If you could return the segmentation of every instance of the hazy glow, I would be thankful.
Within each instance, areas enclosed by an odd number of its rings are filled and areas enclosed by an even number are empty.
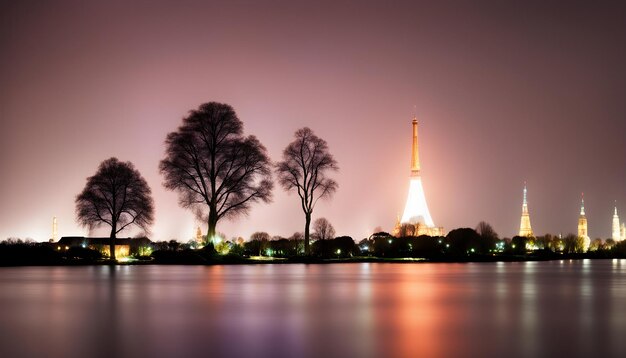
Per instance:
[[[329,218],[337,233],[350,235],[357,241],[372,234],[377,227],[390,232],[406,199],[407,169],[411,157],[408,123],[415,113],[420,120],[420,161],[427,165],[424,178],[438,227],[473,227],[484,219],[504,238],[519,233],[519,183],[529,180],[535,234],[576,232],[576,218],[571,216],[583,189],[588,196],[587,209],[591,237],[611,238],[611,214],[616,199],[619,210],[626,211],[626,168],[618,153],[626,153],[624,102],[626,95],[626,22],[622,20],[626,2],[506,2],[467,2],[405,1],[235,1],[87,1],[0,1],[0,240],[13,236],[47,242],[52,237],[51,218],[58,218],[58,236],[108,236],[107,227],[90,233],[75,222],[74,199],[101,161],[112,156],[133,162],[153,190],[156,213],[149,237],[153,240],[193,240],[198,224],[206,235],[207,223],[196,220],[192,211],[179,207],[177,194],[164,189],[157,165],[163,156],[165,136],[180,125],[182,117],[203,102],[214,100],[231,104],[244,123],[245,135],[255,135],[267,149],[272,160],[279,160],[295,130],[307,125],[326,140],[341,169],[334,177],[340,186],[332,200],[319,201],[312,216]],[[276,186],[272,203],[253,206],[248,215],[218,222],[218,229],[228,240],[260,231],[287,237],[304,229],[305,220],[297,198]],[[563,146],[562,139],[587,145]],[[604,175],[581,175],[581,163],[585,163],[585,172]],[[122,236],[133,236],[141,230],[128,230]]]
[[[435,226],[430,214],[426,201],[424,191],[420,176],[411,178],[409,191],[404,211],[401,221],[401,223],[409,223],[413,224],[420,223],[424,224],[429,227],[433,227]]]

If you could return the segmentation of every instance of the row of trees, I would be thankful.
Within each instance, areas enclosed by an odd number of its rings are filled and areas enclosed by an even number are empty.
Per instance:
[[[351,237],[343,236],[325,240],[319,239],[314,241],[311,246],[311,256],[319,258],[374,257],[381,258],[422,258],[440,260],[478,259],[493,260],[494,258],[531,257],[556,258],[563,254],[584,254],[576,235],[571,235],[561,238],[550,235],[535,238],[518,236],[501,240],[489,224],[481,223],[476,229],[462,228],[450,231],[445,237],[417,236],[395,237],[385,232],[378,232],[356,243]],[[237,240],[223,242],[216,246],[217,253],[234,258],[243,258],[253,256],[267,256],[283,258],[291,258],[301,255],[304,249],[304,233],[296,233],[288,238],[273,236],[264,232],[258,232],[251,235],[249,241]],[[614,243],[609,239],[600,242],[589,251],[589,257],[624,257],[626,253],[626,242]],[[185,251],[185,247],[181,246],[178,251]],[[171,246],[165,245],[167,250],[171,250]]]
[[[500,239],[493,229],[486,223],[480,223],[476,229],[464,228],[452,230],[444,237],[417,236],[395,237],[385,232],[378,232],[356,243],[351,237],[345,236],[324,238],[323,232],[331,225],[324,218],[314,221],[310,256],[321,259],[371,256],[382,258],[424,258],[438,260],[491,260],[499,258],[505,259],[513,257],[530,257],[557,258],[564,254],[573,254],[577,257],[584,252],[584,240],[574,235],[568,235],[562,238],[552,235],[547,235],[536,237],[517,237]],[[211,242],[198,251],[195,239],[183,244],[175,240],[151,243],[142,250],[136,251],[135,255],[141,259],[150,256],[159,263],[192,263],[223,262],[230,260],[238,262],[252,256],[268,256],[284,258],[291,258],[302,255],[304,251],[304,234],[298,231],[288,238],[273,236],[265,232],[255,232],[247,242],[242,238],[219,242],[214,246]],[[10,239],[0,242],[0,262],[4,264],[56,264],[71,262],[94,262],[100,258],[101,252],[85,247],[66,247],[62,250],[57,244]],[[592,242],[586,257],[607,258],[626,257],[626,241],[616,243],[611,239],[603,240],[597,239]]]
[[[281,161],[272,165],[265,148],[254,135],[244,136],[242,122],[230,105],[214,102],[209,102],[190,112],[178,129],[167,135],[165,157],[159,164],[160,173],[164,176],[164,187],[179,194],[179,205],[193,211],[196,216],[208,224],[208,239],[215,236],[217,223],[224,218],[233,218],[248,212],[252,204],[271,201],[273,185],[272,176],[272,166],[280,184],[288,192],[297,192],[305,218],[304,237],[304,250],[306,255],[310,254],[310,227],[313,210],[318,200],[330,197],[338,188],[338,183],[327,175],[338,170],[337,162],[330,153],[326,141],[318,137],[307,127],[296,130],[293,141],[284,149]],[[122,162],[115,158],[110,158],[101,163],[96,173],[87,179],[87,185],[75,199],[78,222],[91,229],[104,225],[110,226],[111,259],[115,259],[114,241],[118,233],[131,225],[135,225],[147,232],[154,220],[154,205],[148,184],[131,162]]]

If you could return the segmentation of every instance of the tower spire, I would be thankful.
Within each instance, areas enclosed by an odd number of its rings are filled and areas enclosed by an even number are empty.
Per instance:
[[[418,145],[418,122],[415,114],[412,121],[412,130],[413,134],[412,145],[411,168],[411,176],[419,176],[420,172],[419,152]]]
[[[616,202],[615,200],[614,212],[612,226],[612,239],[616,241],[620,241],[622,238],[620,224],[619,217],[617,211]]]
[[[412,121],[412,145],[411,170],[409,192],[403,214],[397,227],[403,224],[410,224],[414,226],[416,236],[421,235],[443,236],[443,228],[435,226],[431,216],[426,202],[424,190],[422,183],[421,177],[418,146],[418,122],[415,114]]]
[[[584,193],[581,193],[581,206],[580,215],[583,216],[585,215],[584,200]]]
[[[520,225],[519,236],[526,237],[533,236],[533,233],[530,222],[530,218],[528,209],[527,196],[527,189],[526,182],[524,182],[523,199],[522,213],[520,221]]]
[[[578,222],[578,237],[583,239],[583,251],[587,251],[590,245],[590,239],[588,235],[588,227],[587,220],[585,215],[584,202],[584,193],[581,193],[581,207],[580,214]]]
[[[52,223],[52,236],[50,240],[50,242],[54,242],[58,241],[58,228],[57,217],[55,216],[53,216]]]

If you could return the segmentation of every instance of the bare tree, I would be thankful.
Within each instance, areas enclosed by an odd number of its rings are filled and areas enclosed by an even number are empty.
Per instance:
[[[499,239],[498,235],[490,224],[484,221],[480,221],[482,222],[479,222],[475,230],[483,239],[497,240]]]
[[[313,224],[313,228],[315,235],[318,239],[323,240],[333,239],[335,235],[335,231],[331,223],[325,218],[317,218]]]
[[[338,186],[336,181],[327,177],[327,171],[335,171],[339,169],[336,161],[329,151],[326,141],[316,136],[311,129],[306,127],[295,131],[295,140],[288,145],[283,152],[283,160],[275,165],[279,182],[283,188],[289,192],[296,190],[301,200],[301,206],[305,216],[305,229],[304,233],[305,255],[309,255],[311,250],[309,246],[311,215],[319,198],[329,198],[336,190]]]
[[[242,214],[247,214],[251,204],[260,201],[267,202],[271,201],[272,182],[270,161],[263,146],[255,136],[243,137],[243,124],[230,105],[212,102],[203,104],[196,110],[191,111],[177,131],[168,134],[166,140],[166,156],[160,163],[160,171],[165,177],[164,187],[179,192],[179,202],[182,207],[192,209],[198,217],[208,222],[207,238],[211,239],[215,236],[217,222],[224,217],[235,217]]]
[[[102,225],[107,225],[111,227],[110,238],[110,258],[115,261],[115,243],[116,235],[130,225],[135,225],[147,231],[153,220],[154,206],[150,188],[145,180],[131,162],[121,162],[116,158],[110,158],[101,163],[95,175],[88,178],[86,186],[76,198],[76,213],[78,222],[91,230]]]

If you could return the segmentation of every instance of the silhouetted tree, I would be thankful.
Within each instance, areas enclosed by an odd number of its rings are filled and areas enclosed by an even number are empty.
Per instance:
[[[334,238],[335,234],[335,231],[331,223],[327,219],[323,218],[319,218],[314,221],[313,226],[314,232],[317,238],[321,240],[326,240]]]
[[[341,236],[328,240],[320,240],[315,242],[312,246],[312,254],[318,257],[325,258],[332,258],[349,257],[359,254],[359,250],[353,239],[347,236]]]
[[[251,235],[250,239],[253,244],[251,244],[251,248],[257,253],[258,251],[258,255],[261,256],[263,252],[267,247],[268,245],[268,241],[270,240],[270,236],[268,233],[264,232],[256,232]]]
[[[484,253],[489,250],[485,245],[480,235],[474,230],[470,228],[461,228],[450,231],[446,237],[446,242],[450,244],[449,251],[450,253],[456,255],[465,255],[473,253]]]
[[[514,236],[511,240],[511,250],[514,254],[518,254],[521,255],[526,253],[527,249],[527,244],[529,240],[529,238],[525,236]]]
[[[304,242],[306,255],[310,255],[310,246],[309,248],[311,215],[318,199],[330,197],[336,190],[338,186],[337,182],[327,176],[328,171],[335,171],[339,169],[336,161],[329,151],[326,141],[316,136],[311,129],[306,127],[295,131],[295,140],[288,145],[283,152],[283,160],[276,164],[278,179],[283,188],[288,191],[296,190],[301,200],[301,206],[305,216]]]
[[[76,198],[76,213],[78,222],[82,225],[92,229],[105,224],[111,227],[110,238],[110,258],[115,261],[115,241],[117,233],[131,225],[135,225],[147,231],[153,220],[154,207],[150,188],[145,180],[131,162],[121,162],[116,158],[110,158],[101,163],[95,175],[88,178],[86,186]]]
[[[165,177],[164,187],[179,192],[179,202],[182,207],[192,209],[198,217],[208,222],[207,235],[210,241],[215,235],[217,222],[224,217],[232,217],[247,213],[251,204],[259,201],[270,202],[272,186],[270,161],[263,146],[255,136],[243,137],[243,124],[230,105],[212,102],[203,104],[196,110],[191,111],[177,131],[168,134],[166,140],[166,156],[160,163],[160,171]]]
[[[288,239],[294,242],[295,245],[296,255],[304,252],[304,233],[300,232],[294,232]]]
[[[490,224],[484,221],[480,221],[475,230],[483,239],[488,240],[495,242],[497,239],[498,241],[498,235]]]
[[[168,249],[172,251],[179,251],[177,250],[181,247],[180,243],[176,240],[173,239],[168,242]]]

